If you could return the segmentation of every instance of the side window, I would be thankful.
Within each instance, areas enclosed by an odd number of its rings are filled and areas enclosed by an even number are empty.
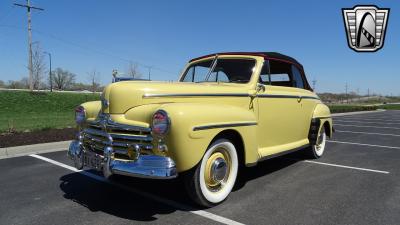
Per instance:
[[[291,64],[284,62],[275,60],[271,60],[269,61],[270,65],[270,69],[271,85],[277,86],[281,86],[292,87],[293,85],[291,77]]]
[[[263,66],[261,72],[260,71],[259,83],[266,85],[268,85],[270,81],[269,80],[269,76],[268,61],[265,61]]]
[[[229,78],[228,77],[224,72],[225,71],[219,70],[218,72],[218,69],[215,73],[215,71],[210,74],[210,76],[209,81],[222,82],[229,82]]]
[[[293,86],[295,87],[304,89],[304,84],[301,73],[300,72],[296,66],[292,65],[291,66],[292,70],[293,82]]]
[[[271,74],[271,82],[290,82],[289,74],[285,73],[281,73],[283,74]]]

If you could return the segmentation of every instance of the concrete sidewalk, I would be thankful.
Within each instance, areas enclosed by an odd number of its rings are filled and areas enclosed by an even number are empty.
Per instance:
[[[66,151],[68,148],[71,141],[64,141],[60,142],[55,142],[38,144],[21,146],[12,147],[0,148],[0,159],[14,157],[27,155],[32,154],[37,154],[51,152],[62,151]]]

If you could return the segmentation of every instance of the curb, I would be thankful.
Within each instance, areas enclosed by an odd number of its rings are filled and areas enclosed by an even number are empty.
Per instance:
[[[377,109],[379,110],[369,111],[361,111],[353,112],[339,113],[335,113],[331,114],[333,118],[334,117],[337,117],[351,115],[365,114],[372,113],[376,113],[385,111],[387,110],[381,109]]]
[[[71,141],[63,141],[59,142],[54,142],[37,144],[20,146],[12,147],[0,148],[0,159],[9,158],[28,155],[33,154],[38,154],[51,152],[62,151],[66,151],[68,148]]]

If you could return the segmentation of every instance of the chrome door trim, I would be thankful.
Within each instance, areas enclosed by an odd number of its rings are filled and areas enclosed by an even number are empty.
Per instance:
[[[193,127],[193,131],[205,130],[210,129],[222,128],[233,127],[248,126],[252,126],[257,125],[257,122],[244,122],[242,123],[235,123],[219,124],[215,124],[199,126]]]

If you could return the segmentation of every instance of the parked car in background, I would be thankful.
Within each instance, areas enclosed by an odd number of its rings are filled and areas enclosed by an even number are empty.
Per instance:
[[[100,101],[87,102],[76,108],[76,120],[78,127],[77,139],[71,143],[69,153],[77,168],[89,167],[103,171],[104,176],[108,178],[115,174],[153,179],[170,179],[183,176],[189,194],[198,204],[209,207],[224,201],[231,191],[236,181],[238,170],[242,166],[256,166],[260,161],[301,149],[312,158],[320,158],[325,150],[326,137],[332,137],[332,121],[329,109],[312,90],[306,78],[302,65],[293,58],[278,53],[268,52],[235,52],[208,55],[193,59],[187,65],[178,82],[122,81],[113,83],[105,87]]]

